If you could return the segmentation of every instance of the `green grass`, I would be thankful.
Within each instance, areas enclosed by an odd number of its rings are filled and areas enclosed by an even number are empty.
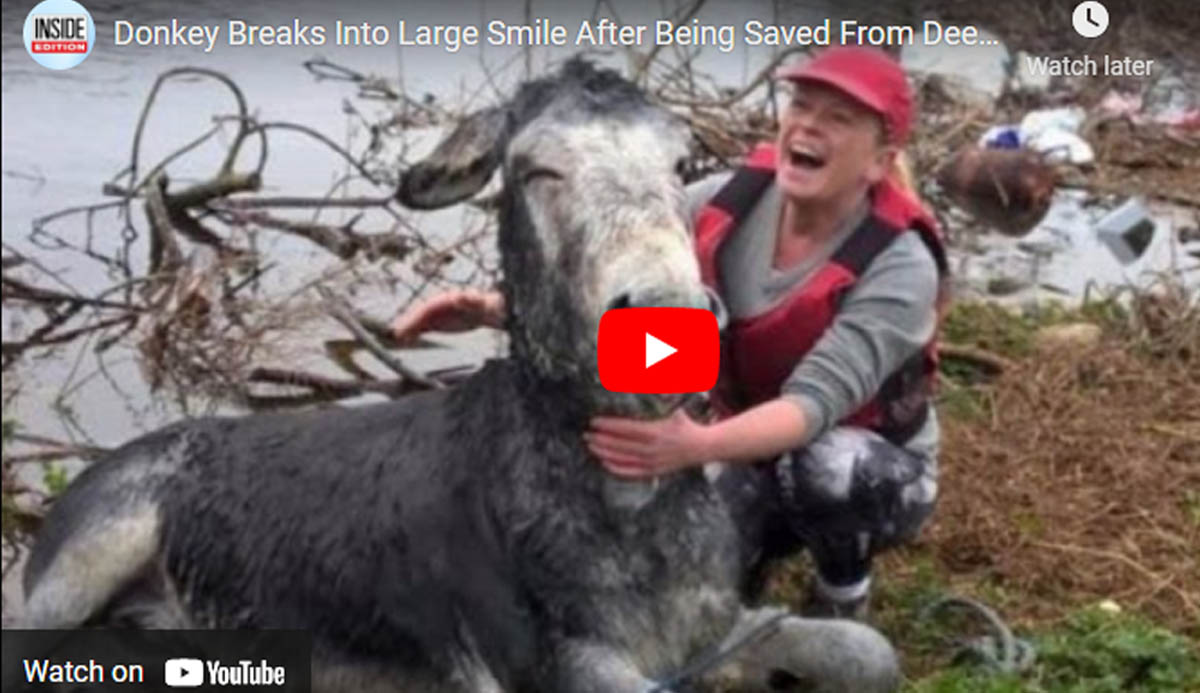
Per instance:
[[[1200,693],[1200,642],[1193,638],[1197,630],[1173,631],[1153,623],[1130,609],[1113,614],[1097,608],[1078,609],[1066,600],[1073,596],[1024,593],[1012,583],[985,575],[953,577],[929,552],[909,550],[895,572],[878,572],[873,608],[875,622],[902,652],[906,674],[905,693],[1112,693],[1129,691],[1148,693]],[[956,303],[944,325],[943,339],[951,343],[974,346],[1015,361],[1034,357],[1038,330],[1049,325],[1081,321],[1099,325],[1108,335],[1127,335],[1132,315],[1114,300],[1102,298],[1073,309],[1046,303],[1034,314],[1020,314],[990,303]],[[927,607],[941,596],[954,591],[973,596],[1006,617],[1032,625],[1014,634],[1033,643],[1038,657],[1029,669],[1018,674],[998,674],[977,663],[954,661],[957,640],[986,632],[978,619],[944,611],[936,618],[921,618]],[[967,360],[943,360],[942,370],[948,382],[939,399],[939,411],[949,418],[969,422],[988,419],[992,404],[986,375]],[[1200,492],[1189,488],[1169,491],[1163,500],[1181,507],[1189,521],[1200,527]],[[1017,511],[1008,519],[1026,538],[1035,539],[1055,532],[1036,515]],[[1047,618],[1050,613],[1067,615]]]
[[[1037,662],[1024,674],[995,674],[971,664],[951,664],[907,684],[903,690],[909,693],[1111,693],[1138,691],[1148,693],[1183,693],[1200,691],[1200,658],[1195,643],[1180,635],[1154,625],[1135,615],[1109,613],[1093,608],[1075,613],[1057,627],[1028,636],[1037,649]]]
[[[70,480],[63,466],[52,461],[48,461],[41,464],[43,476],[42,480],[50,496],[60,495],[67,487]],[[4,418],[0,424],[0,444],[7,448],[13,435],[22,427],[16,419]],[[10,500],[6,494],[4,498],[6,503]]]
[[[56,497],[64,492],[69,484],[70,480],[65,469],[62,465],[51,462],[45,462],[43,465],[43,481],[50,496]]]
[[[1077,322],[1089,322],[1104,328],[1115,328],[1128,324],[1129,312],[1112,299],[1094,299],[1076,307],[1068,306],[1056,301],[1047,301],[1041,304],[1035,313],[1020,313],[993,303],[965,301],[953,304],[942,325],[942,337],[946,342],[974,345],[1005,357],[1018,358],[1033,354],[1034,338],[1040,327]],[[951,371],[948,375],[957,375]]]
[[[1189,489],[1183,491],[1181,503],[1191,523],[1200,528],[1200,491]]]
[[[958,384],[977,377],[972,373],[967,373],[966,369],[958,367],[954,364],[943,361],[943,372],[951,379],[946,382],[939,393],[936,402],[940,415],[963,422],[982,423],[991,419],[991,408],[984,391],[977,387]]]
[[[990,632],[980,617],[949,608],[930,615],[927,608],[950,593],[966,593],[996,611],[1002,619],[1021,612],[1029,597],[991,580],[975,581],[956,590],[933,557],[916,549],[905,553],[903,572],[878,572],[872,598],[872,621],[900,649],[907,680],[902,690],[907,693],[1200,693],[1200,644],[1184,635],[1162,627],[1131,611],[1109,612],[1093,606],[1075,611],[1063,619],[1030,631],[1014,627],[1014,636],[1029,641],[1036,649],[1036,660],[1028,670],[1018,674],[1000,674],[968,659],[955,660],[959,640]]]
[[[1041,304],[1036,312],[1018,312],[994,303],[965,301],[953,304],[942,326],[941,338],[945,343],[977,348],[1003,358],[1020,361],[1035,354],[1039,330],[1048,326],[1081,322],[1092,323],[1106,330],[1119,329],[1129,321],[1128,312],[1113,299],[1096,299],[1074,308],[1052,300]],[[947,417],[966,422],[983,422],[992,419],[991,402],[986,395],[986,386],[994,376],[976,362],[945,356],[939,366],[944,379],[937,400],[940,413]]]
[[[1016,357],[1027,355],[1032,352],[1034,334],[1040,323],[1037,319],[1021,315],[996,304],[980,302],[962,302],[954,304],[946,316],[942,329],[943,339],[948,342],[962,344],[972,344],[1003,356]]]

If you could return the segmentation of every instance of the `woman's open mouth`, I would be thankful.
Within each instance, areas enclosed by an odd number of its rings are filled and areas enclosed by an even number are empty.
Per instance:
[[[806,145],[794,144],[790,144],[786,152],[788,163],[791,167],[810,171],[814,171],[823,167],[828,160],[813,148]]]

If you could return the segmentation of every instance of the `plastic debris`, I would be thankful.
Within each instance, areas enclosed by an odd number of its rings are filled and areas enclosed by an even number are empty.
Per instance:
[[[1046,156],[1047,161],[1069,163],[1079,165],[1093,163],[1095,156],[1092,147],[1076,133],[1084,121],[1085,113],[1081,107],[1065,107],[1033,111],[1024,116],[1019,129],[1023,146]]]
[[[1145,99],[1140,95],[1112,90],[1105,95],[1098,105],[1098,110],[1103,114],[1110,117],[1127,118],[1137,126],[1151,123],[1163,125],[1171,129],[1187,132],[1200,131],[1200,106],[1187,104],[1182,99],[1172,98],[1165,106],[1147,109]]]
[[[1047,161],[1058,163],[1068,163],[1078,165],[1084,165],[1092,163],[1095,157],[1092,147],[1081,137],[1073,133],[1060,130],[1048,130],[1026,140],[1025,145],[1030,149],[1045,155]]]
[[[1192,133],[1200,132],[1200,108],[1193,108],[1166,117],[1162,122],[1170,128],[1187,132]]]
[[[1094,227],[1097,234],[1104,243],[1122,263],[1129,264],[1143,255],[1153,239],[1156,229],[1156,225],[1140,198],[1132,198],[1101,219]]]
[[[1200,95],[1176,73],[1169,73],[1157,81],[1146,94],[1144,110],[1145,116],[1152,121],[1174,128],[1192,131],[1200,128]]]
[[[1021,120],[1020,128],[1029,138],[1048,130],[1061,130],[1069,132],[1077,132],[1086,117],[1084,109],[1080,107],[1061,107],[1031,111]]]
[[[1102,114],[1114,117],[1126,117],[1136,121],[1142,118],[1140,114],[1143,108],[1143,98],[1138,94],[1121,92],[1116,90],[1110,90],[1105,95],[1096,107]]]
[[[1013,125],[1000,125],[991,127],[979,138],[979,145],[986,148],[995,149],[1019,149],[1022,145],[1022,141],[1019,126]]]
[[[1155,288],[1165,274],[1181,278],[1187,288],[1196,287],[1200,274],[1200,228],[1191,209],[1164,201],[1153,204],[1143,201],[1155,226],[1152,238],[1133,236],[1133,245],[1119,238],[1109,239],[1097,232],[1101,221],[1127,200],[1127,196],[1101,203],[1093,191],[1063,186],[1055,190],[1044,218],[1029,232],[1016,238],[995,233],[970,233],[970,240],[951,250],[956,289],[962,296],[971,296],[1035,314],[1049,291],[1055,300],[1077,305],[1099,290],[1117,287]],[[1008,295],[992,294],[997,278],[1019,280],[1025,287]],[[978,231],[983,222],[968,226],[948,216],[946,221],[964,231]],[[1116,252],[1109,244],[1116,240]]]
[[[1009,124],[992,126],[978,140],[979,146],[990,149],[1010,149],[1025,148],[1041,154],[1048,162],[1084,165],[1092,163],[1095,157],[1092,147],[1076,133],[1084,120],[1085,114],[1081,108],[1056,108],[1029,112],[1018,126]]]

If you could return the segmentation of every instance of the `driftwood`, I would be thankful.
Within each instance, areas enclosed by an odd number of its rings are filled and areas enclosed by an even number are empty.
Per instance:
[[[997,375],[1011,370],[1014,366],[1009,359],[975,346],[941,343],[938,347],[938,352],[942,359],[961,361],[982,369],[988,375]]]
[[[372,124],[369,144],[360,154],[297,122],[259,122],[252,116],[248,99],[231,77],[205,68],[180,68],[163,72],[151,87],[135,129],[129,165],[102,186],[102,194],[117,200],[60,210],[35,220],[29,241],[49,253],[72,253],[116,271],[119,281],[97,293],[76,289],[58,272],[28,253],[4,243],[4,303],[42,311],[47,318],[17,339],[3,343],[3,368],[7,370],[32,352],[69,344],[81,337],[96,335],[102,351],[124,337],[135,335],[156,386],[174,384],[179,397],[188,397],[195,384],[208,380],[230,400],[247,401],[256,368],[269,373],[288,369],[245,361],[268,334],[287,330],[286,314],[305,311],[295,292],[274,299],[261,290],[263,276],[282,266],[257,249],[263,232],[299,237],[346,263],[345,269],[357,273],[357,263],[406,262],[440,274],[446,259],[479,260],[474,233],[445,247],[428,239],[392,202],[396,172],[378,150],[387,128]],[[359,179],[378,188],[378,194],[312,197],[261,195],[270,139],[276,133],[298,134],[336,153]],[[213,127],[147,167],[140,159],[149,117],[166,82],[198,79],[216,81],[233,97],[233,115],[216,115]],[[210,178],[177,187],[168,176],[171,167],[230,126],[234,132],[221,162]],[[316,77],[352,81],[374,90],[374,96],[403,100],[406,109],[416,107],[406,95],[378,88],[384,83],[320,60],[305,64]],[[380,388],[359,371],[357,385],[338,387],[310,379],[323,399],[335,391],[352,396],[368,389],[396,395],[412,387],[438,387],[436,380],[408,371],[406,387]],[[382,353],[398,346],[386,334],[388,321],[355,313],[355,324],[375,339],[370,344],[355,336],[356,348]],[[121,241],[114,253],[102,249],[99,217],[117,211]],[[379,212],[393,227],[366,232],[356,227],[368,212]],[[83,220],[87,232],[83,242],[56,229],[73,220]],[[347,222],[331,223],[318,218],[328,209],[357,211]],[[441,108],[422,107],[428,126],[453,117]],[[251,169],[241,170],[244,150],[252,143],[259,147]],[[146,250],[145,270],[139,274],[132,260],[138,246]],[[314,282],[318,285],[347,275],[337,270]],[[211,353],[181,350],[180,344],[190,344]],[[196,248],[210,248],[216,256],[195,255]],[[395,370],[396,358],[379,358]]]

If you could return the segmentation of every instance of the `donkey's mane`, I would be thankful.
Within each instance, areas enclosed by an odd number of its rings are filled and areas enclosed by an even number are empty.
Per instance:
[[[570,103],[572,111],[582,117],[618,117],[624,114],[633,115],[651,105],[644,92],[613,69],[595,67],[591,62],[577,56],[566,62],[558,72],[524,83],[512,99],[508,108],[508,132],[509,136],[540,115],[553,103],[561,99],[563,103]]]

